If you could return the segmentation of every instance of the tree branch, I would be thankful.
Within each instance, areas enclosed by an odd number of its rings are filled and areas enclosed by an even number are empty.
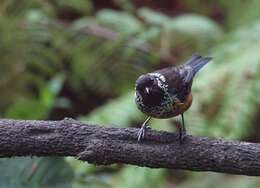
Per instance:
[[[123,163],[156,168],[164,168],[181,169],[199,171],[209,171],[256,176],[260,176],[260,144],[200,137],[187,136],[183,144],[179,144],[176,134],[171,133],[148,130],[144,141],[140,143],[137,142],[137,128],[106,128],[88,125],[83,124],[75,120],[67,119],[59,121],[12,120],[2,119],[0,122],[0,157],[27,156],[73,156],[77,157],[81,160],[100,165],[107,165],[115,163]]]

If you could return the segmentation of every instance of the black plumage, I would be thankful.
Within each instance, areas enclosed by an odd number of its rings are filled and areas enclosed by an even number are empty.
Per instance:
[[[198,71],[213,58],[207,57],[203,57],[199,55],[195,54],[183,65],[178,67],[170,67],[158,70],[152,73],[148,73],[139,77],[136,82],[135,93],[136,95],[135,100],[138,108],[150,117],[159,118],[168,118],[176,116],[181,114],[183,118],[183,113],[189,108],[192,102],[191,88],[192,86],[193,78]],[[146,126],[147,120],[142,126],[138,134],[138,141],[144,136],[144,131]],[[184,119],[183,122],[184,125]]]

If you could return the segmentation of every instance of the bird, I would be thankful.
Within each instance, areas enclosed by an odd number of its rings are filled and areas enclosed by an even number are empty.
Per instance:
[[[191,89],[194,77],[199,70],[205,65],[212,60],[212,57],[204,57],[198,54],[193,54],[183,65],[179,66],[173,66],[165,68],[149,73],[141,75],[136,81],[135,86],[135,102],[139,110],[148,116],[148,117],[144,122],[138,132],[137,137],[138,141],[144,140],[146,129],[151,128],[147,125],[151,118],[163,119],[170,118],[181,115],[182,123],[179,129],[179,142],[182,143],[186,135],[186,130],[184,122],[184,112],[190,108],[193,99]]]

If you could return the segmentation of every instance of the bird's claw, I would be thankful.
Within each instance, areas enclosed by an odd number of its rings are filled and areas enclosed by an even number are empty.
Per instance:
[[[147,125],[148,126],[142,126],[139,130],[137,135],[138,137],[138,142],[140,142],[143,138],[144,140],[146,130],[149,129],[151,129],[151,127]]]
[[[138,135],[138,142],[140,142],[143,138],[144,140],[145,134],[146,129],[151,129],[147,124],[151,118],[152,117],[148,117],[142,125],[138,132],[137,137]]]
[[[144,139],[145,134],[145,130],[146,128],[145,127],[141,127],[138,132],[137,137],[138,135],[138,142],[139,142],[143,139]]]

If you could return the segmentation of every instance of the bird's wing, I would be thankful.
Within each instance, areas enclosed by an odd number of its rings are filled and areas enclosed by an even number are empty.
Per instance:
[[[168,85],[168,90],[170,94],[174,97],[177,96],[177,97],[181,102],[185,100],[185,99],[188,95],[190,93],[194,75],[205,65],[213,58],[209,57],[203,57],[199,55],[195,54],[183,65],[179,67],[173,67],[162,69],[155,72],[159,73],[164,76],[167,81]]]
[[[183,101],[184,101],[187,95],[189,94],[191,87],[193,75],[192,70],[188,68],[180,67],[179,68],[175,67],[170,67],[172,68],[167,68],[159,70],[157,72],[163,75],[167,81],[168,85],[168,90],[171,95],[177,97],[178,100]]]
[[[178,68],[177,67],[180,76],[183,82],[182,84],[185,85],[190,85],[188,84],[192,83],[194,75],[194,73],[191,67],[187,66],[182,66]]]
[[[179,87],[178,92],[178,100],[179,98],[181,102],[184,101],[191,91],[191,88],[194,74],[192,69],[190,67],[182,66],[184,67],[175,68],[177,69],[176,71],[179,76],[178,83]]]

